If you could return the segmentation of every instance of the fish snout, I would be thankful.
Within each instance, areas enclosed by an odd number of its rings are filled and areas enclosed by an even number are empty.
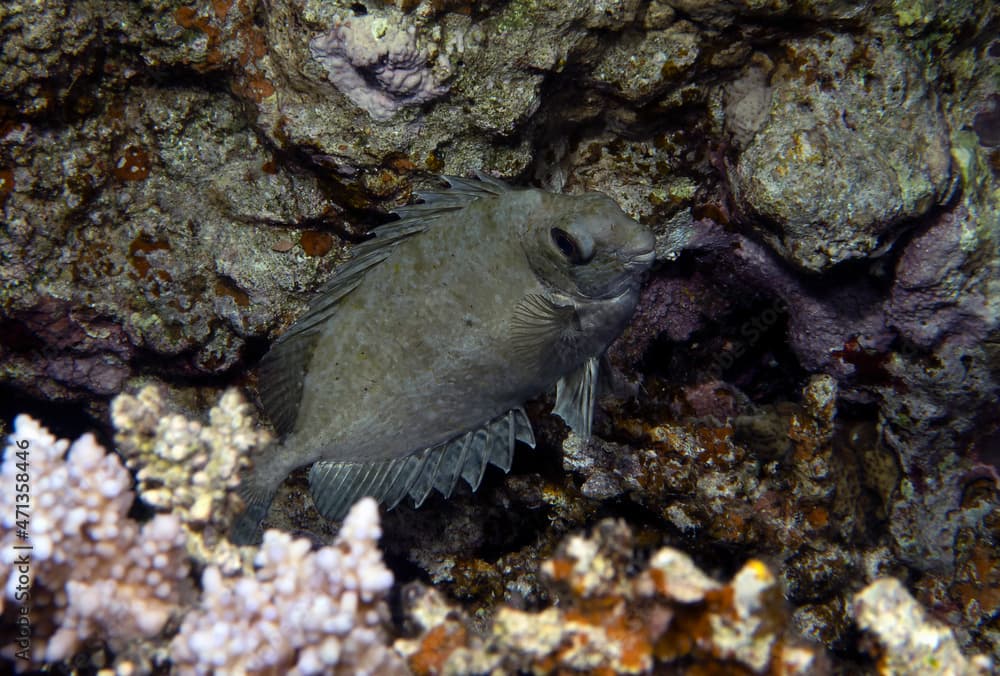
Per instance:
[[[644,270],[650,268],[655,259],[655,251],[651,247],[648,249],[626,253],[625,262],[625,266],[630,270]]]
[[[624,257],[630,266],[638,267],[651,265],[655,257],[654,249],[655,245],[655,237],[651,231],[647,229],[642,229],[637,235],[626,249],[622,252]]]

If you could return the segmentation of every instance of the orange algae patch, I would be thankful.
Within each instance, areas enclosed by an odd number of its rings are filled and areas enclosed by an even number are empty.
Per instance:
[[[307,256],[313,257],[317,257],[325,255],[332,249],[334,241],[332,236],[328,233],[313,231],[307,231],[302,233],[300,240],[300,244]]]
[[[161,269],[153,269],[152,264],[147,258],[146,254],[157,251],[168,251],[172,249],[167,242],[156,240],[142,232],[130,243],[127,258],[134,270],[128,274],[134,280],[148,280],[152,283],[148,290],[152,295],[159,297],[165,283],[173,282],[173,278],[167,270]]]
[[[182,27],[190,29],[196,27],[197,14],[193,7],[183,6],[177,9],[174,14],[175,22]]]
[[[199,16],[194,8],[189,6],[183,6],[174,11],[174,21],[183,28],[191,30],[200,30],[207,38],[207,45],[204,64],[195,68],[199,70],[208,70],[222,62],[222,54],[219,48],[221,32],[219,28],[211,24],[211,20],[207,17]],[[215,13],[218,14],[218,7]]]
[[[823,528],[829,524],[829,513],[827,509],[821,506],[817,506],[806,512],[806,519],[813,528]]]
[[[250,299],[249,295],[230,280],[220,277],[216,279],[215,287],[215,291],[218,296],[227,296],[233,299],[238,307],[246,307],[250,305]]]
[[[573,566],[572,562],[562,559],[555,559],[548,562],[547,571],[553,580],[558,582],[568,580],[573,572]]]
[[[213,9],[216,16],[220,21],[224,21],[228,13],[232,6],[232,0],[212,0]]]
[[[456,623],[448,623],[437,626],[427,633],[422,642],[419,650],[409,658],[409,666],[416,676],[424,676],[441,673],[448,658],[454,650],[465,645],[467,638],[467,633],[464,627]]]
[[[243,49],[238,58],[240,65],[245,66],[252,62],[256,61],[265,55],[267,51],[267,44],[266,39],[263,33],[255,28],[251,28],[241,35],[244,41]]]
[[[249,97],[258,102],[274,94],[275,88],[267,79],[262,76],[255,76],[247,83],[246,92]]]
[[[115,161],[112,172],[116,178],[126,181],[138,181],[145,180],[149,175],[151,168],[151,161],[149,155],[142,147],[133,145],[126,148],[123,152]]]
[[[618,617],[614,623],[606,629],[609,639],[617,642],[621,645],[620,667],[627,672],[635,672],[646,671],[651,668],[653,647],[639,622],[629,623],[625,617]]]
[[[216,47],[215,43],[218,39],[220,35],[219,29],[211,24],[209,18],[199,16],[193,7],[186,6],[182,6],[175,11],[174,16],[175,22],[182,27],[188,29],[196,29],[201,31],[209,38],[209,49],[212,50]]]
[[[156,251],[168,251],[172,249],[167,242],[155,240],[144,233],[140,233],[129,245],[128,256],[128,260],[138,274],[138,278],[146,278],[151,268],[151,264],[147,259],[145,254]],[[164,270],[163,274],[169,276]]]

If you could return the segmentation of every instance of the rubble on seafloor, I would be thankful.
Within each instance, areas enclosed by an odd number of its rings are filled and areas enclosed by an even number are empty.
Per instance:
[[[414,587],[404,591],[409,619],[423,631],[417,639],[396,641],[396,648],[407,655],[413,673],[546,673],[558,670],[581,673],[648,673],[669,665],[695,665],[706,673],[729,669],[742,673],[824,674],[827,661],[821,648],[798,643],[786,634],[790,617],[777,580],[761,561],[749,561],[726,586],[703,574],[685,554],[667,547],[652,553],[645,567],[634,561],[632,535],[622,521],[606,520],[597,524],[591,537],[571,536],[561,545],[554,557],[541,563],[542,577],[554,588],[554,604],[536,613],[501,606],[485,636],[476,636],[463,621],[458,608],[446,613],[447,605],[434,589]]]

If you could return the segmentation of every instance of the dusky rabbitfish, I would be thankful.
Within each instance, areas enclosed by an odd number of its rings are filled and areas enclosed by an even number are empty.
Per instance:
[[[391,508],[409,494],[418,507],[434,489],[449,497],[461,477],[476,490],[489,463],[509,472],[516,440],[534,446],[534,436],[521,405],[556,384],[555,410],[578,435],[589,437],[601,355],[634,313],[642,278],[654,260],[652,232],[626,215],[611,198],[596,192],[572,195],[516,188],[480,172],[476,180],[444,176],[448,189],[418,194],[423,202],[396,209],[401,219],[375,229],[373,238],[355,247],[353,258],[339,268],[299,319],[275,343],[259,365],[259,398],[283,440],[261,451],[240,487],[248,508],[235,524],[231,537],[238,542],[252,541],[279,485],[292,470],[312,463],[308,481],[315,504],[325,517],[339,520],[359,497],[370,495]]]

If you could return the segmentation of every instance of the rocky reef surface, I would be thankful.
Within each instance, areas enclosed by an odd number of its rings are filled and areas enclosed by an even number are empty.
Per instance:
[[[4,510],[3,658],[17,663],[16,532],[17,440],[35,440],[31,490],[47,543],[32,566],[33,661],[91,670],[352,669],[359,665],[420,673],[484,673],[492,670],[642,672],[668,667],[694,673],[929,673],[929,664],[973,674],[1000,660],[1000,246],[1000,12],[994,3],[913,1],[569,0],[73,0],[0,5],[0,432],[9,433],[0,495]],[[603,190],[656,233],[658,259],[633,322],[608,354],[615,371],[588,442],[572,436],[549,412],[551,397],[528,404],[539,448],[519,448],[511,474],[489,473],[479,491],[355,519],[354,530],[325,522],[312,510],[301,474],[286,483],[268,523],[299,538],[274,535],[260,551],[232,547],[222,535],[239,501],[232,491],[248,450],[267,441],[254,409],[227,388],[254,395],[254,364],[365,232],[441,173],[466,175],[477,168],[523,185],[569,192]],[[246,639],[298,603],[295,591],[355,555],[379,571],[378,528],[387,569],[360,601],[327,578],[324,608],[343,621],[299,626],[294,641],[251,656]],[[97,432],[69,450],[18,413],[29,413],[62,438]],[[903,618],[913,631],[903,636],[886,628]]]

